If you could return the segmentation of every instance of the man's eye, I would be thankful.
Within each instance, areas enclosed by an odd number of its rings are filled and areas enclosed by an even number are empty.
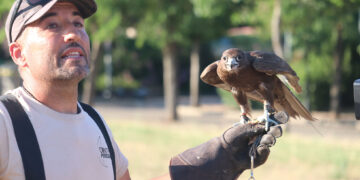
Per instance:
[[[47,29],[54,29],[58,27],[59,26],[55,23],[51,23],[47,25]]]
[[[84,25],[80,22],[74,22],[74,26],[77,27],[82,28],[83,26]]]

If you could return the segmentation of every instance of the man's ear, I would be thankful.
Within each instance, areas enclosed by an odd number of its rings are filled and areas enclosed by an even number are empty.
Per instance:
[[[20,43],[16,42],[12,42],[9,46],[9,51],[12,58],[15,64],[16,64],[20,67],[23,67],[27,65],[25,58],[22,51],[23,51],[23,49]]]

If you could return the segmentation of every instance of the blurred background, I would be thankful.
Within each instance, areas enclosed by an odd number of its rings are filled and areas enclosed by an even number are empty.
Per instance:
[[[298,74],[303,91],[298,97],[319,121],[310,124],[302,120],[293,119],[286,127],[287,131],[274,148],[267,164],[258,168],[254,176],[263,179],[360,179],[360,134],[360,124],[356,122],[354,114],[353,85],[354,80],[360,78],[360,0],[179,0],[97,0],[98,12],[86,21],[86,28],[91,40],[92,55],[92,63],[91,75],[80,84],[81,101],[92,104],[98,109],[109,123],[116,139],[130,162],[130,170],[134,180],[148,179],[167,172],[167,167],[170,157],[221,133],[240,118],[240,112],[230,93],[222,91],[201,82],[199,76],[204,67],[221,57],[221,52],[228,48],[235,47],[245,50],[257,50],[273,52],[285,59]],[[13,0],[0,1],[0,86],[2,93],[21,84],[15,67],[10,58],[4,28],[6,17]],[[261,113],[262,105],[254,102],[252,105],[255,117]],[[246,171],[240,179],[247,179],[248,175]]]

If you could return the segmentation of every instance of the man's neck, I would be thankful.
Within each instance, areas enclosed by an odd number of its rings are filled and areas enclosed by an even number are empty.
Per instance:
[[[36,82],[26,83],[25,80],[23,85],[30,94],[38,101],[52,109],[58,112],[65,113],[69,113],[74,114],[78,112],[77,108],[78,94],[78,85],[69,85],[69,82],[65,82],[47,83],[34,83]]]

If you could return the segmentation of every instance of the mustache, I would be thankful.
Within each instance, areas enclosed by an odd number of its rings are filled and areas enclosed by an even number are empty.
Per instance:
[[[80,48],[82,51],[84,56],[87,58],[88,56],[87,52],[86,52],[84,47],[82,47],[79,43],[75,42],[73,42],[71,43],[66,45],[66,46],[62,48],[59,54],[59,57],[61,57],[61,56],[64,52],[65,51],[69,48],[76,47],[76,48]]]

